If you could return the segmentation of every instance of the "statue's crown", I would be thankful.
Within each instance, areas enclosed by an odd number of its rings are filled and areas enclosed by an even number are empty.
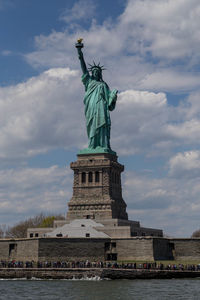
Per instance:
[[[99,69],[102,73],[102,70],[105,70],[104,66],[100,66],[100,61],[97,65],[93,60],[93,65],[89,64],[87,65],[91,66],[87,69],[90,71],[92,71],[94,69]]]

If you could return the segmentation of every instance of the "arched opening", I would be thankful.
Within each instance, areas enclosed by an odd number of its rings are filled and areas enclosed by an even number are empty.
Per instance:
[[[82,171],[81,178],[82,183],[85,183],[86,181],[86,174],[87,173],[83,172]]]
[[[90,182],[90,184],[93,180],[93,176],[92,172],[89,172],[88,175],[88,182]]]
[[[97,170],[95,173],[95,182],[99,182],[99,172]]]

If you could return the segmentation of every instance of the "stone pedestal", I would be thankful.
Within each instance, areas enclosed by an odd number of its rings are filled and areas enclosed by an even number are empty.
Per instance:
[[[112,218],[129,220],[126,211],[126,204],[122,198],[121,177],[121,173],[124,169],[124,166],[118,163],[116,155],[105,153],[100,153],[98,154],[81,154],[77,155],[78,158],[76,162],[72,162],[70,166],[74,173],[73,195],[68,204],[67,220],[71,220],[80,218],[105,219],[112,219]]]

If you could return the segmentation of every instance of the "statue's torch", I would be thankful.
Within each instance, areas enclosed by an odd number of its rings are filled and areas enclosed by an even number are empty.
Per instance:
[[[80,37],[77,41],[77,43],[75,45],[76,48],[80,48],[80,49],[84,47],[84,44],[82,43],[83,39],[81,38]]]

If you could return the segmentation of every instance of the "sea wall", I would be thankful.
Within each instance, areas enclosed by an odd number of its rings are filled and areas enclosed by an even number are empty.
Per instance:
[[[6,268],[2,268],[0,271],[0,279],[18,279],[22,278],[31,279],[37,278],[38,279],[85,279],[91,278],[102,279],[159,279],[184,278],[191,278],[200,277],[200,271],[196,271],[164,270],[141,270],[113,269],[101,268],[103,269],[95,268],[88,268],[80,269],[82,268],[68,269],[49,269],[51,268],[43,269],[38,269]]]

